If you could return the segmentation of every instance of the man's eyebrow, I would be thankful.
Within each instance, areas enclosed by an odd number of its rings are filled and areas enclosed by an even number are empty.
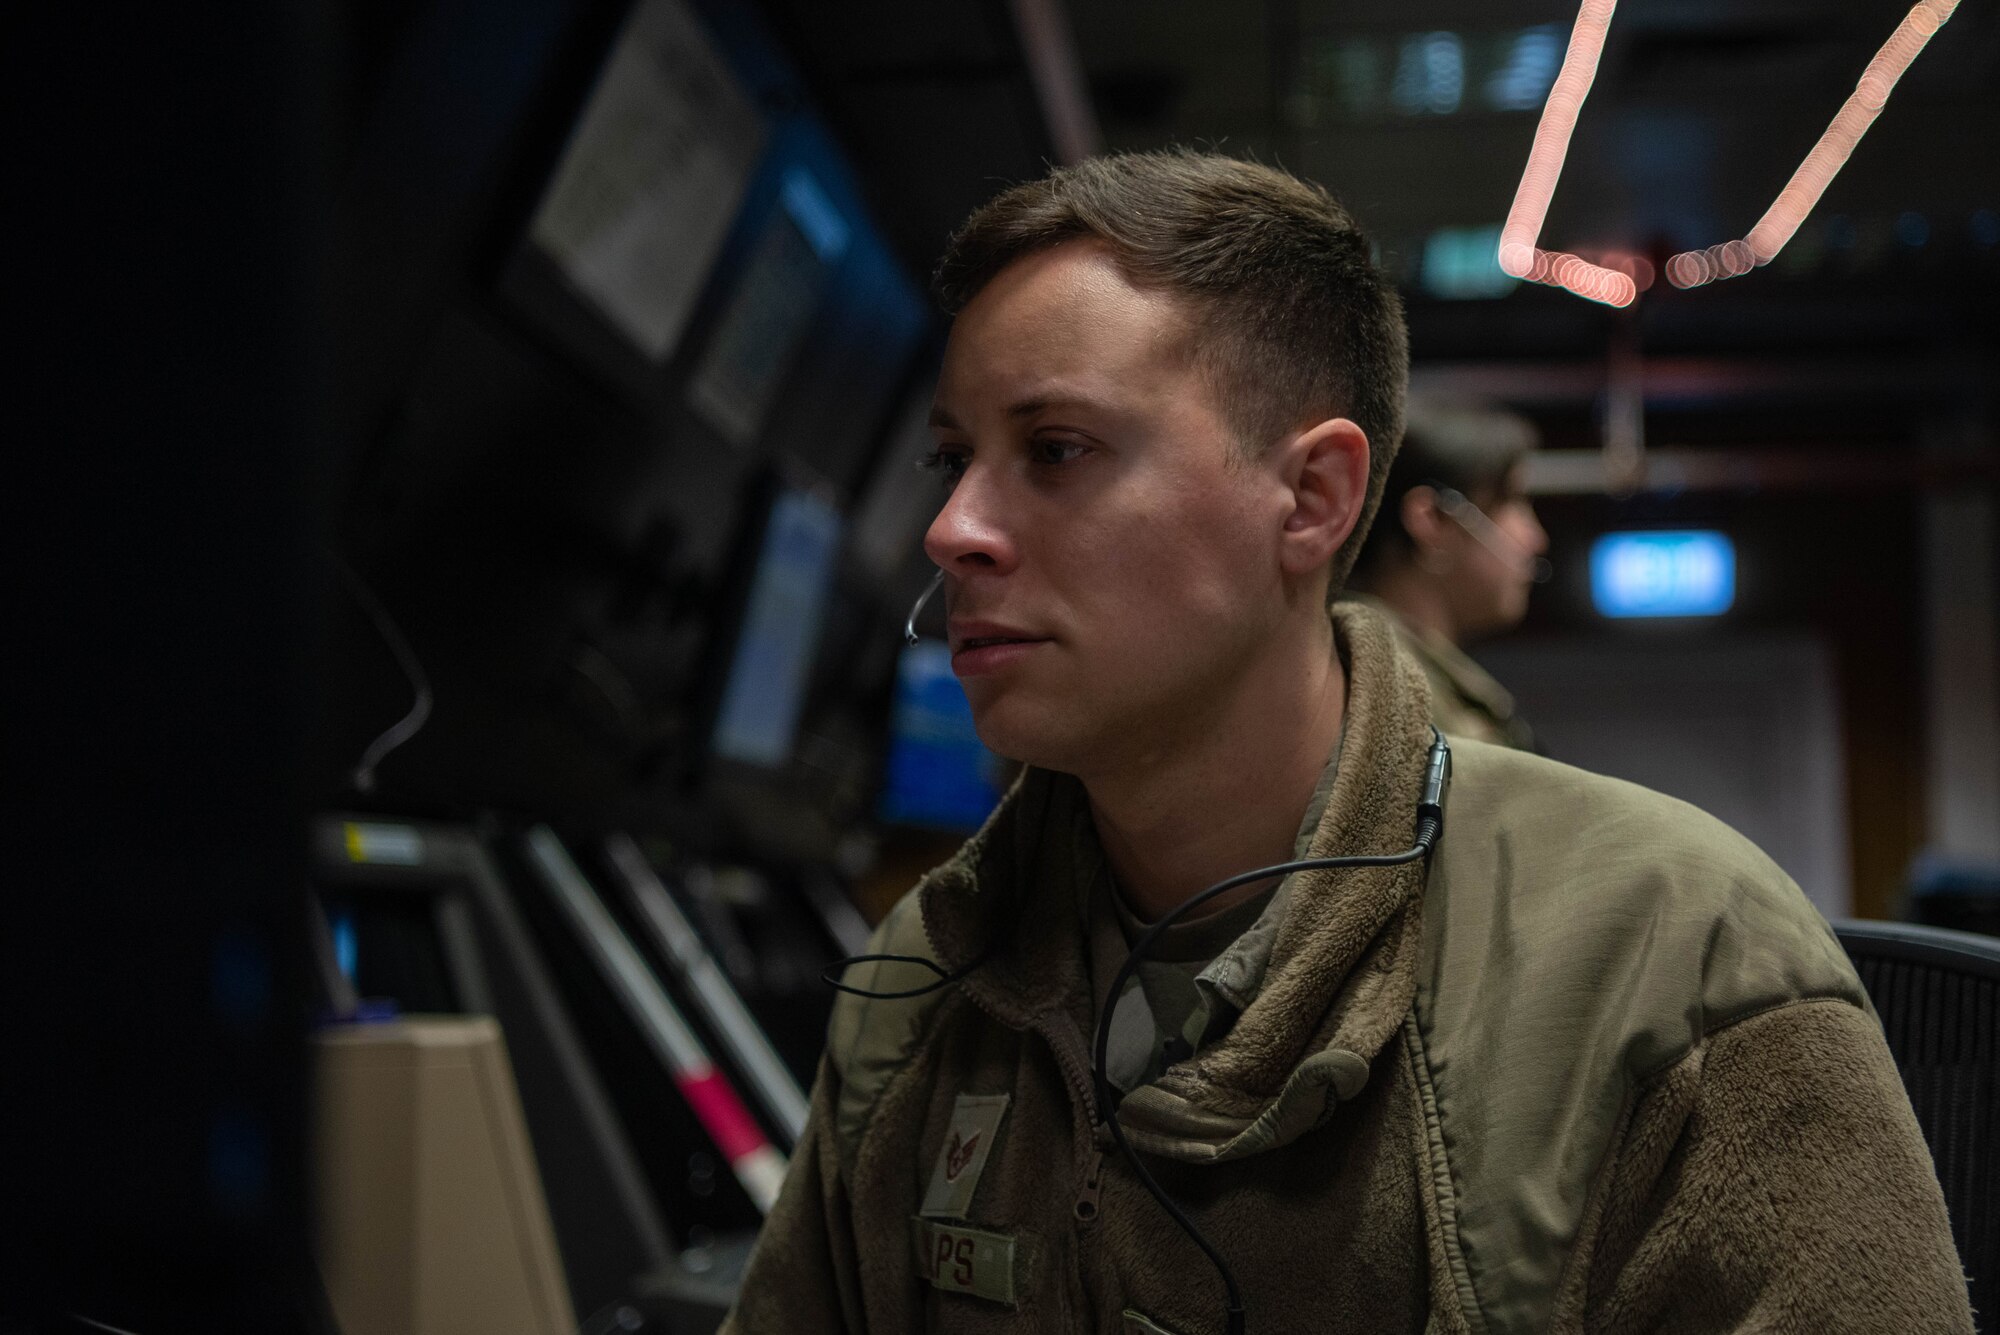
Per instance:
[[[1034,387],[1027,396],[1007,407],[1008,416],[1016,418],[1029,417],[1050,409],[1073,409],[1118,416],[1126,415],[1131,409],[1131,403],[1113,387],[1062,383],[1058,382]]]
[[[1059,407],[1080,408],[1103,412],[1117,412],[1117,406],[1103,402],[1085,394],[1068,392],[1038,395],[1012,403],[1004,410],[1008,417],[1017,420],[1031,417],[1050,408]],[[962,430],[956,418],[944,406],[934,403],[929,411],[928,424],[933,427],[948,430]]]

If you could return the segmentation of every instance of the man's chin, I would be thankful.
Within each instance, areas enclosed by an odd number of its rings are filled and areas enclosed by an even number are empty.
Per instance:
[[[981,742],[996,755],[1016,763],[1065,772],[1073,772],[1080,747],[1076,723],[1016,697],[993,698],[973,701],[974,724]]]
[[[1476,622],[1463,626],[1460,633],[1466,645],[1478,644],[1506,634],[1516,629],[1526,617],[1529,600],[1525,594],[1518,599],[1492,609],[1489,615]]]

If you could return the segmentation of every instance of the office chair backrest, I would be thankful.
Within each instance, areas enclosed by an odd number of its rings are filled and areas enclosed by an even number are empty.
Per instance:
[[[2000,1096],[2000,939],[1912,924],[1850,921],[1835,924],[1836,934],[1854,962],[1874,1004],[1936,1166],[1981,1328],[1991,1330],[2000,1311]]]

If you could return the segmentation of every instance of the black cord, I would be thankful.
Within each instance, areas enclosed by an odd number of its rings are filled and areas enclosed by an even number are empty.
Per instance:
[[[419,659],[382,602],[344,559],[330,553],[350,594],[373,625],[408,680],[414,696],[409,711],[371,742],[350,774],[355,789],[363,794],[373,791],[377,766],[392,752],[413,738],[428,720],[433,708],[433,691]]]
[[[1125,984],[1158,938],[1176,921],[1192,909],[1225,892],[1258,881],[1310,870],[1374,867],[1401,865],[1424,858],[1431,848],[1419,832],[1419,843],[1396,854],[1326,857],[1289,861],[1242,873],[1211,886],[1179,904],[1141,933],[1113,978],[1106,1005],[1098,1023],[1093,1048],[1093,1063],[1100,1089],[1113,1113],[1122,1098],[1105,1075],[1110,1019],[1115,999],[1121,995]]]
[[[841,992],[875,1000],[905,999],[923,996],[960,982],[985,964],[994,952],[994,946],[990,946],[970,963],[958,970],[947,971],[930,958],[895,954],[862,954],[839,959],[821,970],[821,981]],[[919,965],[939,975],[936,981],[916,988],[890,992],[878,991],[846,984],[833,975],[838,971],[843,971],[853,965],[872,962],[901,963]]]

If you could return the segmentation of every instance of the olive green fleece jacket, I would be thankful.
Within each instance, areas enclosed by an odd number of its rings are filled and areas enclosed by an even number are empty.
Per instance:
[[[1470,741],[1457,743],[1443,839],[1430,865],[1307,873],[1294,878],[1254,997],[1226,1036],[1127,1097],[1118,1114],[1138,1152],[1235,1270],[1253,1332],[1965,1332],[1972,1321],[1934,1172],[1871,1009],[1838,944],[1795,886],[1748,842],[1685,804],[1529,755]],[[841,999],[806,1134],[752,1261],[726,1332],[1221,1332],[1224,1294],[1216,1272],[1105,1145],[1085,1052],[1096,999],[1080,904],[1102,858],[1076,781],[1031,770],[979,835],[900,903],[878,930],[875,950],[926,955],[952,970],[986,957],[961,983],[916,1000]],[[1423,676],[1378,612],[1344,605],[1333,614],[1349,677],[1347,738],[1313,853],[1393,852],[1409,845],[1429,732]],[[884,990],[916,983],[911,965],[853,968],[849,980]]]
[[[1525,750],[1538,750],[1533,731],[1518,713],[1513,696],[1465,652],[1440,635],[1419,630],[1386,603],[1368,594],[1346,593],[1342,601],[1362,604],[1382,613],[1397,630],[1400,643],[1423,670],[1430,693],[1432,722],[1449,737],[1464,737]]]

